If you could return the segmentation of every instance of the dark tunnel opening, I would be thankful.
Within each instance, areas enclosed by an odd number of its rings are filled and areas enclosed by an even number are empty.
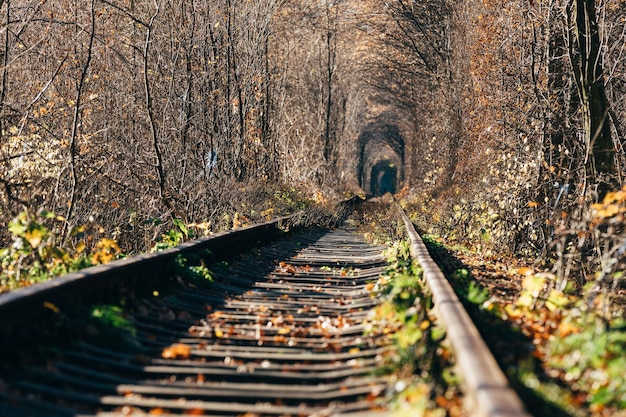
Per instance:
[[[404,180],[404,164],[405,142],[398,125],[390,123],[389,117],[381,117],[380,119],[367,125],[360,135],[358,140],[359,152],[357,168],[358,172],[359,184],[367,193],[373,196],[381,196],[387,193],[394,193],[401,188]]]
[[[370,180],[370,191],[373,196],[381,196],[387,193],[395,194],[397,187],[397,168],[391,161],[381,161],[372,167],[372,170]]]

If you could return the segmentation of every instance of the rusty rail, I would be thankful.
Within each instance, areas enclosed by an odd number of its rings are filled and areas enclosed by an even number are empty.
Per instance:
[[[54,354],[45,359],[45,364],[16,368],[8,356],[0,357],[0,416],[137,416],[149,414],[165,415],[262,416],[298,416],[363,415],[386,408],[385,396],[390,388],[388,378],[375,373],[383,357],[392,354],[394,347],[389,337],[381,331],[366,333],[363,321],[380,301],[380,296],[371,294],[372,283],[387,267],[381,248],[367,243],[354,232],[311,228],[301,230],[265,245],[256,246],[244,256],[231,262],[228,268],[215,270],[213,283],[205,289],[181,281],[176,289],[158,297],[148,297],[124,312],[124,318],[133,328],[132,338],[122,329],[90,330],[91,336],[76,335],[75,341],[57,347]],[[187,245],[188,250],[197,250],[199,245]]]
[[[216,272],[214,285],[204,289],[183,282],[167,296],[148,298],[124,314],[134,330],[133,342],[122,349],[79,336],[77,341],[63,346],[45,363],[24,370],[14,368],[8,356],[0,358],[0,417],[13,415],[52,416],[174,415],[189,414],[222,416],[341,415],[368,415],[387,410],[386,393],[395,390],[389,379],[375,374],[384,357],[393,356],[395,348],[385,333],[366,331],[365,320],[381,300],[381,294],[371,294],[372,283],[388,268],[379,248],[365,242],[354,233],[343,230],[305,229],[285,239],[271,240],[294,218],[289,217],[200,239],[160,253],[144,255],[85,270],[34,287],[0,297],[0,329],[11,323],[13,330],[1,330],[4,337],[18,332],[26,320],[40,321],[40,315],[45,301],[62,309],[79,297],[100,300],[105,292],[114,294],[120,286],[149,283],[172,275],[174,259],[179,255],[208,250],[218,256],[241,251],[245,245],[256,248],[226,270]],[[472,417],[528,417],[440,269],[435,264],[406,214],[400,211],[411,241],[411,255],[420,262],[434,301],[436,313],[446,329],[464,381]],[[107,343],[125,343],[124,334],[116,330]]]
[[[157,281],[171,276],[175,258],[179,255],[184,255],[194,252],[210,251],[214,256],[222,256],[231,252],[238,252],[251,244],[265,242],[280,234],[283,226],[291,224],[302,212],[291,216],[287,216],[235,230],[217,233],[213,235],[184,243],[179,246],[156,253],[149,253],[114,261],[108,264],[95,266],[61,276],[45,282],[5,294],[0,295],[0,343],[25,332],[25,324],[35,320],[43,323],[48,319],[54,320],[54,312],[49,309],[63,309],[67,306],[79,302],[94,302],[116,293],[123,287],[130,287],[140,282]]]
[[[467,406],[472,411],[472,415],[478,417],[529,417],[516,393],[510,387],[507,379],[480,335],[478,330],[465,310],[450,284],[441,270],[431,257],[425,245],[404,210],[400,208],[400,212],[411,242],[411,254],[413,258],[418,260],[423,270],[424,276],[432,295],[436,314],[444,326],[457,359],[457,364],[464,382]]]

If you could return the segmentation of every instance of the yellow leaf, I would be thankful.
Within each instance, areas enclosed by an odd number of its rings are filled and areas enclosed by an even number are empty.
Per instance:
[[[534,298],[529,293],[525,292],[524,292],[515,303],[518,306],[527,308],[531,307],[534,301]]]
[[[82,239],[81,241],[79,241],[75,249],[77,251],[75,252],[79,254],[85,251],[86,247],[85,243]]]
[[[285,335],[290,333],[291,331],[291,329],[287,327],[281,327],[278,331],[277,333],[281,335]]]
[[[31,230],[26,231],[24,236],[25,238],[33,248],[38,248],[41,243],[43,239],[47,233],[46,229],[42,227],[36,227]]]
[[[611,204],[606,206],[605,206],[597,211],[596,216],[600,218],[608,218],[613,216],[619,213],[620,211],[620,206],[617,204]]]
[[[516,318],[520,316],[520,312],[517,309],[513,304],[507,304],[505,307],[505,311],[508,317],[511,318]]]
[[[559,308],[565,307],[570,301],[566,295],[561,291],[553,289],[550,293],[546,302],[546,306],[549,310],[553,311]]]
[[[79,234],[84,232],[85,228],[84,224],[80,226],[74,226],[71,231],[70,234],[71,237],[73,237]]]
[[[523,286],[525,290],[531,293],[534,297],[538,297],[540,292],[542,291],[544,287],[546,282],[546,278],[541,275],[528,275],[524,280]]]

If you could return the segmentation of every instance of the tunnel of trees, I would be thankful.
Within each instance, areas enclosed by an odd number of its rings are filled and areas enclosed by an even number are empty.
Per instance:
[[[213,0],[109,0],[69,1],[1,0],[0,87],[0,216],[4,225],[21,212],[54,212],[64,221],[59,231],[65,241],[75,239],[71,231],[81,224],[98,224],[103,235],[112,235],[131,249],[144,250],[172,218],[223,226],[231,214],[243,210],[242,202],[280,194],[271,187],[285,187],[332,199],[362,192],[372,195],[404,190],[432,204],[443,216],[465,218],[466,230],[490,228],[490,243],[528,253],[556,250],[554,230],[578,230],[589,218],[588,204],[598,201],[623,182],[626,105],[626,60],[621,59],[626,43],[620,24],[626,16],[626,3],[617,0],[552,2],[481,1],[353,0]],[[562,248],[578,248],[592,243],[577,241],[576,232],[561,243]],[[11,234],[3,229],[1,239],[9,243]]]
[[[424,230],[464,243],[472,241],[483,254],[504,253],[541,261],[557,277],[549,289],[564,290],[571,279],[577,291],[595,284],[593,296],[623,293],[626,262],[626,190],[624,186],[626,131],[626,0],[519,1],[445,0],[0,0],[0,226],[0,267],[15,277],[28,259],[62,268],[69,256],[97,250],[104,237],[129,254],[149,250],[170,231],[186,235],[188,224],[207,234],[297,211],[308,205],[337,202],[350,196],[395,193]]]

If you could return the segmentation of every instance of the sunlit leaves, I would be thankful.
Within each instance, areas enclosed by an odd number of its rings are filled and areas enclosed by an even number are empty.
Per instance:
[[[553,341],[549,346],[546,359],[552,368],[551,373],[581,390],[587,392],[585,400],[590,404],[592,410],[599,412],[609,407],[616,407],[623,410],[626,405],[626,381],[624,370],[626,366],[626,329],[623,320],[618,320],[609,325],[592,315],[584,315],[578,319],[567,319],[559,328],[561,337]]]
[[[568,306],[572,301],[570,297],[569,297],[561,291],[556,289],[552,289],[549,294],[546,300],[546,307],[551,311],[562,311],[562,309]]]
[[[107,238],[103,238],[94,244],[93,234],[86,235],[87,230],[86,226],[76,226],[71,229],[69,235],[72,242],[64,244],[60,233],[66,221],[63,217],[48,211],[42,211],[36,214],[22,212],[9,223],[7,229],[11,234],[13,241],[12,245],[0,251],[0,260],[2,264],[2,271],[0,275],[0,291],[27,285],[65,273],[75,271],[96,264],[109,262],[114,259],[120,254],[121,250],[115,241]],[[92,242],[88,248],[88,241]],[[91,233],[97,232],[92,229]]]
[[[84,252],[86,249],[86,245],[84,241],[82,240],[78,242],[75,248],[76,253],[80,254]]]
[[[94,265],[101,264],[105,264],[110,262],[114,259],[120,254],[121,250],[116,241],[112,239],[106,238],[102,238],[96,245],[96,249],[92,256],[92,262]]]
[[[615,223],[625,221],[624,214],[626,211],[626,187],[618,191],[606,193],[607,194],[601,203],[594,204],[590,207],[594,210],[594,217],[593,222],[597,224],[604,222],[610,222]]]
[[[578,407],[586,403],[593,412],[599,412],[603,410],[622,409],[626,403],[626,394],[623,377],[626,363],[622,358],[626,352],[626,328],[623,319],[605,320],[593,304],[602,304],[601,295],[587,295],[590,299],[574,297],[554,288],[556,276],[549,274],[537,274],[527,271],[521,292],[515,303],[505,305],[504,310],[509,319],[519,324],[523,331],[531,338],[536,349],[535,356],[542,361],[547,374],[568,384],[579,395],[568,397],[570,402],[578,401]],[[571,408],[572,403],[563,405]]]

